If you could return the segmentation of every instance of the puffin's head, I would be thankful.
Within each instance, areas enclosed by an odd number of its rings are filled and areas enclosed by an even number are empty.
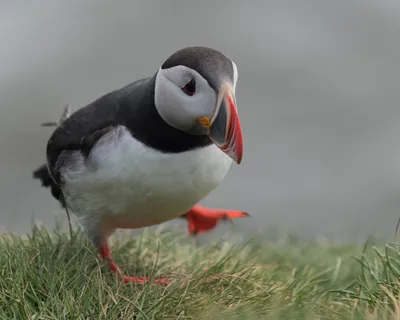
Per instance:
[[[242,130],[236,106],[235,91],[238,73],[235,63],[220,52],[211,48],[201,47],[189,47],[178,51],[173,54],[165,61],[156,74],[155,89],[155,105],[158,112],[165,122],[175,128],[194,135],[207,135],[214,144],[239,164],[242,160],[243,146]]]

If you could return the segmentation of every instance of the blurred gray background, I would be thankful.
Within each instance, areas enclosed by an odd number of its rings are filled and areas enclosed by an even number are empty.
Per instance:
[[[208,205],[243,209],[251,213],[253,218],[237,223],[247,234],[257,229],[278,226],[295,230],[306,236],[323,236],[338,239],[366,237],[371,234],[393,235],[400,212],[400,91],[399,71],[400,43],[400,2],[387,0],[275,1],[231,2],[199,1],[124,1],[76,0],[28,2],[2,0],[0,7],[0,226],[16,232],[27,232],[33,217],[52,226],[56,217],[65,217],[49,193],[31,178],[31,171],[44,162],[46,143],[52,129],[39,127],[42,121],[58,119],[64,104],[69,103],[75,110],[105,93],[139,78],[153,74],[167,57],[176,50],[189,45],[204,45],[219,49],[235,61],[239,70],[237,97],[245,138],[245,153],[242,165],[233,167],[225,182],[203,202]]]

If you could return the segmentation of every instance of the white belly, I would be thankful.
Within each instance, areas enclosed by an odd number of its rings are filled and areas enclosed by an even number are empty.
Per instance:
[[[65,182],[64,192],[68,208],[76,215],[83,225],[103,219],[114,220],[118,228],[127,227],[131,228],[152,225],[176,218],[188,211],[191,207],[207,196],[223,180],[231,165],[232,160],[214,145],[199,149],[177,154],[163,154],[153,149],[147,147],[133,138],[125,128],[121,127],[112,133],[102,138],[92,150],[89,158],[85,162],[79,151],[66,156],[70,158],[69,165],[60,170]]]

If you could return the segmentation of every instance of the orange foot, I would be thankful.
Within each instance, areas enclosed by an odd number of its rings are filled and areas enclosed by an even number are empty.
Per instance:
[[[149,283],[150,279],[147,277],[136,277],[123,275],[122,271],[121,270],[116,264],[112,258],[110,254],[110,252],[107,241],[103,241],[105,242],[99,248],[101,258],[107,261],[110,270],[118,275],[120,281],[125,283],[144,284]],[[163,285],[161,286],[167,285],[171,282],[168,279],[164,278],[154,279],[153,282],[154,284]]]
[[[245,212],[235,210],[215,209],[208,208],[197,205],[190,210],[185,214],[181,217],[187,219],[189,226],[189,233],[192,235],[197,235],[211,230],[215,228],[219,220],[229,220],[237,218],[245,217],[249,217],[249,214]]]

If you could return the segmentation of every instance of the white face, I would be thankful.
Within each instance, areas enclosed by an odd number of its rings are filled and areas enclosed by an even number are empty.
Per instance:
[[[155,105],[161,117],[170,125],[182,131],[202,134],[202,132],[198,132],[198,119],[210,113],[210,109],[214,109],[217,102],[217,93],[211,88],[206,80],[197,72],[185,66],[176,66],[168,69],[159,69],[156,79],[155,86]]]
[[[166,69],[160,68],[156,76],[155,87],[155,105],[160,116],[171,126],[183,131],[194,134],[207,134],[208,130],[199,124],[199,119],[206,116],[211,118],[216,111],[218,99],[218,94],[199,73],[192,69],[181,65]],[[237,70],[236,65],[232,62],[234,71],[233,80],[233,87],[236,87],[237,75]]]

